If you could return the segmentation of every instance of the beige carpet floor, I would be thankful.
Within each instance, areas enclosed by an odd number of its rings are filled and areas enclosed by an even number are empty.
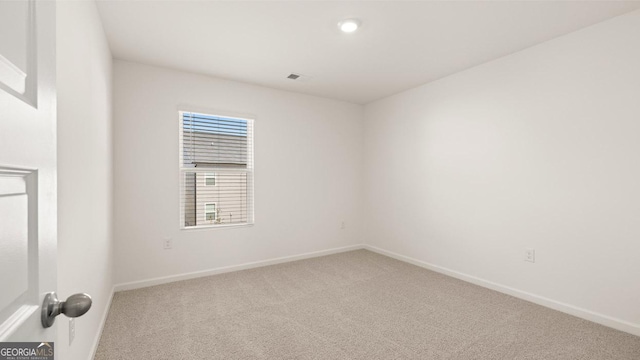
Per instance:
[[[135,359],[476,359],[598,359],[640,359],[640,338],[599,325],[364,250],[334,255],[116,293],[110,311],[96,356],[96,360]]]

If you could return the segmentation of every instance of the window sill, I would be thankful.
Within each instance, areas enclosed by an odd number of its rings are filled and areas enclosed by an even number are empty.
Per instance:
[[[191,231],[194,230],[202,230],[223,229],[228,229],[239,228],[250,227],[254,226],[254,223],[244,223],[242,224],[234,224],[212,225],[205,225],[186,227],[181,227],[180,231],[181,230]]]

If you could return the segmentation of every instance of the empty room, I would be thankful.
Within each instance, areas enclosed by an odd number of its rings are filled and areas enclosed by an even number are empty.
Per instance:
[[[0,360],[340,359],[509,360],[640,360],[640,1],[382,1],[0,0]]]

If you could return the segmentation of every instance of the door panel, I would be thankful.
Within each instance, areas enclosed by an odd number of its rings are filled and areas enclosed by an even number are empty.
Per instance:
[[[22,177],[6,176],[0,168],[0,218],[5,219],[11,217],[12,221],[4,224],[0,240],[0,251],[5,259],[0,265],[0,274],[12,274],[3,283],[2,292],[0,292],[0,324],[7,318],[3,315],[13,302],[20,299],[29,289],[28,268],[29,261],[28,256],[28,196],[26,192],[26,180]]]
[[[0,217],[3,221],[0,231],[0,252],[2,260],[0,264],[0,274],[3,274],[0,283],[2,290],[0,294],[0,332],[0,338],[13,327],[25,321],[37,311],[39,298],[38,293],[37,273],[38,269],[37,235],[37,213],[29,209],[37,206],[35,174],[31,171],[5,168],[0,167]]]
[[[35,11],[36,5],[34,1],[0,1],[0,88],[28,103],[35,104],[37,91],[37,77],[36,64],[37,60],[35,48],[35,34],[37,30],[35,20]]]
[[[56,290],[56,222],[56,140],[55,105],[55,1],[0,1],[0,341],[55,341],[54,327],[44,330],[40,318],[40,307],[45,294]]]

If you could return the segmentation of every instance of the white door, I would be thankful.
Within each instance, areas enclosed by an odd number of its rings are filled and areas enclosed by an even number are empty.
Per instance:
[[[41,322],[41,306],[45,294],[56,290],[56,222],[56,147],[55,40],[55,1],[20,0],[16,1],[0,0],[0,342],[36,341],[43,342],[55,341],[55,327],[44,328]]]

